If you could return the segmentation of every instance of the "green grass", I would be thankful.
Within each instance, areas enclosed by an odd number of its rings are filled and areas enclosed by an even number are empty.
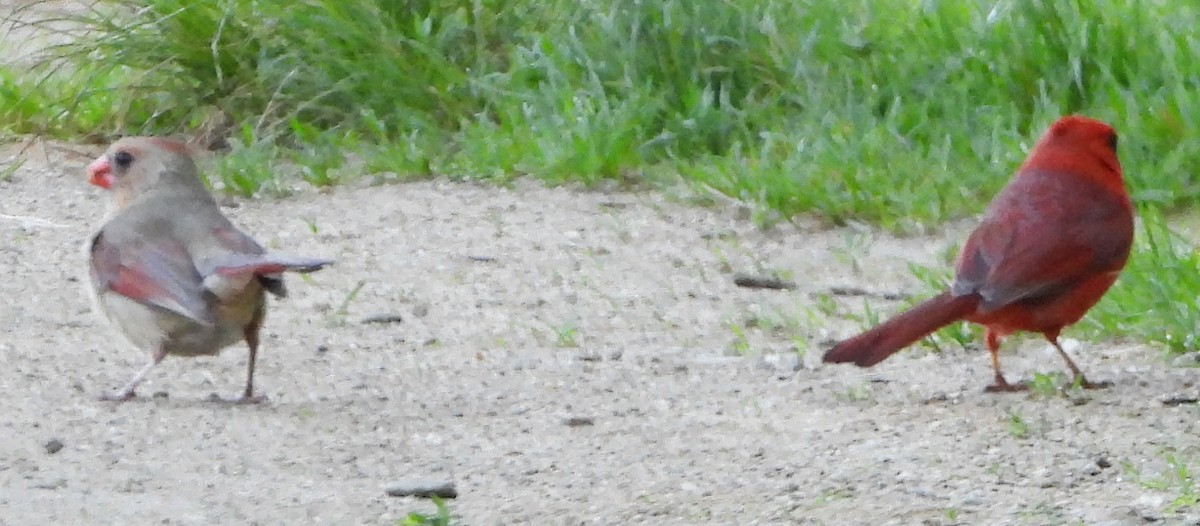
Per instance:
[[[1200,325],[1200,309],[1195,298],[1200,297],[1200,256],[1191,242],[1170,229],[1165,218],[1153,209],[1146,209],[1141,214],[1142,224],[1135,234],[1135,251],[1122,275],[1114,286],[1081,323],[1084,333],[1097,337],[1104,335],[1123,335],[1137,340],[1159,342],[1170,352],[1175,353],[1200,349],[1197,330]]]
[[[1153,476],[1145,476],[1139,467],[1129,461],[1123,461],[1122,466],[1126,476],[1146,489],[1173,495],[1172,499],[1161,511],[1170,514],[1176,514],[1182,511],[1195,508],[1200,502],[1200,490],[1198,490],[1195,478],[1192,474],[1194,462],[1183,454],[1192,452],[1174,450],[1174,448],[1165,448],[1157,453],[1162,462],[1153,462],[1157,464],[1165,464],[1158,474]]]
[[[437,176],[505,181],[527,175],[551,182],[696,185],[752,204],[756,221],[768,223],[804,214],[835,224],[863,220],[897,232],[916,232],[939,222],[977,213],[1004,182],[1048,123],[1064,113],[1083,113],[1112,122],[1122,134],[1121,156],[1132,192],[1147,221],[1128,272],[1084,325],[1083,335],[1121,335],[1163,342],[1174,351],[1200,348],[1193,335],[1199,286],[1191,245],[1170,232],[1159,217],[1200,202],[1200,73],[1194,66],[1200,59],[1200,6],[1163,0],[1132,3],[1116,0],[867,1],[849,4],[830,0],[597,1],[551,0],[311,0],[293,3],[244,0],[106,0],[92,10],[70,15],[79,40],[49,50],[40,67],[0,69],[0,134],[36,134],[101,142],[122,134],[214,134],[230,139],[233,152],[218,164],[219,187],[243,195],[284,191],[286,178],[301,178],[321,187],[364,175],[382,182]],[[970,334],[960,329],[951,338],[962,343]]]
[[[1166,218],[1154,206],[1146,206],[1139,214],[1140,221],[1135,234],[1135,244],[1129,262],[1114,286],[1076,327],[1068,328],[1063,336],[1096,339],[1118,336],[1134,340],[1159,343],[1170,353],[1180,353],[1200,349],[1200,337],[1196,334],[1200,323],[1200,307],[1195,298],[1200,297],[1200,257],[1193,242],[1171,228]],[[944,289],[952,281],[953,259],[947,258],[936,267],[910,265],[910,270],[927,288],[930,293]],[[982,331],[967,324],[954,324],[939,331],[934,338],[927,339],[922,343],[937,348],[938,342],[953,342],[959,346],[982,345]],[[957,246],[953,249],[948,256],[957,254]]]
[[[411,512],[405,517],[395,522],[397,526],[450,526],[455,523],[448,507],[442,498],[434,497],[432,500],[436,507],[436,511],[433,515],[417,512]]]
[[[1010,435],[1015,438],[1020,439],[1030,438],[1029,437],[1031,433],[1029,424],[1023,416],[1013,410],[1008,413],[1008,430]]]
[[[316,184],[336,184],[337,151],[346,146],[365,155],[365,167],[405,178],[432,174],[502,180],[527,173],[554,182],[645,181],[677,176],[779,212],[778,218],[813,211],[836,223],[861,218],[898,230],[979,211],[1048,122],[1063,113],[1080,112],[1113,121],[1123,133],[1123,154],[1138,201],[1176,206],[1196,201],[1200,141],[1193,140],[1200,104],[1192,95],[1200,80],[1192,65],[1200,58],[1200,42],[1190,30],[1200,22],[1200,7],[1164,2],[1001,0],[985,2],[873,0],[849,6],[828,0],[658,1],[481,0],[423,1],[313,0],[293,4],[231,0],[210,2],[109,0],[74,18],[87,37],[50,51],[71,67],[44,70],[40,85],[9,72],[0,77],[0,115],[8,132],[58,135],[189,132],[221,115],[244,144],[284,158],[296,147],[323,160],[307,178]],[[247,194],[270,184],[271,170],[261,170],[233,189]]]

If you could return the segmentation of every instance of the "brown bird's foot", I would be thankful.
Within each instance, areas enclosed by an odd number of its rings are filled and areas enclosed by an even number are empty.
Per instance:
[[[267,403],[269,399],[266,395],[260,395],[247,396],[243,396],[235,401],[235,404],[240,405],[254,405]]]
[[[233,405],[254,405],[266,403],[270,399],[265,395],[256,395],[248,396],[244,395],[240,397],[229,399],[222,397],[216,393],[211,393],[208,398],[208,402]]]
[[[98,400],[108,402],[124,402],[133,400],[138,397],[133,390],[124,391],[109,392],[99,395]]]
[[[1074,379],[1073,385],[1078,385],[1084,389],[1092,390],[1093,389],[1106,389],[1112,387],[1114,384],[1110,381],[1104,381],[1092,382],[1086,379],[1083,375],[1079,375]]]

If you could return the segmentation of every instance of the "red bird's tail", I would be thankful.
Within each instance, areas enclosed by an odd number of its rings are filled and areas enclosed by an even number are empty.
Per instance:
[[[863,367],[873,366],[898,351],[908,346],[940,328],[961,319],[976,309],[980,299],[978,295],[973,294],[955,297],[947,291],[912,308],[868,331],[839,343],[824,354],[823,361],[827,363],[844,363],[851,362]]]

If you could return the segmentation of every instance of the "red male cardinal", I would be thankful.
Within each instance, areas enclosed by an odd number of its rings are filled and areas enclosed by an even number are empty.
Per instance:
[[[1001,338],[1016,331],[1040,332],[1057,349],[1076,379],[1085,388],[1105,387],[1108,383],[1091,383],[1056,341],[1063,328],[1078,321],[1111,286],[1126,263],[1133,239],[1133,212],[1116,153],[1117,135],[1108,124],[1081,116],[1067,116],[1052,124],[1012,179],[988,207],[980,225],[971,233],[958,258],[955,280],[949,290],[860,335],[838,343],[824,355],[824,362],[851,362],[867,368],[938,329],[961,319],[984,325],[995,377],[987,392],[1023,390],[1024,385],[1009,385],[1001,372],[998,355]]]
[[[186,145],[161,138],[125,138],[116,142],[87,168],[91,183],[113,191],[106,222],[90,238],[86,247],[95,309],[111,322],[135,345],[149,352],[151,361],[117,393],[103,395],[105,400],[128,400],[151,369],[167,355],[190,356],[215,355],[226,347],[245,339],[249,349],[247,380],[241,402],[254,402],[253,381],[259,333],[266,309],[264,290],[282,297],[287,293],[281,275],[283,271],[313,272],[332,262],[328,260],[273,255],[229,222],[201,181]]]

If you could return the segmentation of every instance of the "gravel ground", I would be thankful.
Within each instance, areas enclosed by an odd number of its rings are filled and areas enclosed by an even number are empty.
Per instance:
[[[0,524],[392,524],[410,512],[434,510],[426,498],[388,496],[413,485],[458,493],[448,504],[461,525],[560,524],[1094,525],[1200,524],[1191,474],[1200,469],[1196,413],[1197,393],[1191,369],[1168,365],[1159,350],[1134,343],[1067,343],[1091,378],[1115,381],[1114,388],[1073,397],[983,394],[991,369],[982,349],[903,352],[871,370],[818,364],[822,348],[860,328],[845,316],[900,307],[890,295],[928,293],[908,272],[907,264],[941,265],[941,254],[972,226],[963,222],[926,237],[899,239],[865,228],[828,229],[803,223],[759,231],[735,205],[700,208],[663,193],[583,192],[524,183],[505,188],[439,181],[372,187],[350,185],[326,193],[300,187],[287,198],[225,199],[228,214],[270,247],[338,259],[337,266],[291,284],[291,298],[274,304],[265,329],[257,386],[271,401],[254,407],[210,402],[210,395],[235,396],[244,382],[244,347],[234,347],[218,358],[169,358],[153,372],[137,402],[99,403],[96,395],[122,385],[146,359],[89,313],[80,244],[102,214],[104,194],[84,183],[83,167],[99,148],[36,142],[0,146],[0,167],[23,163],[0,187],[0,295],[11,299],[0,307],[0,386],[8,392],[0,432]],[[1010,380],[1061,370],[1060,360],[1045,342],[1013,338],[1003,358]],[[63,37],[17,26],[2,20],[4,61],[24,65],[34,51]],[[738,274],[783,277],[797,282],[792,290],[750,290],[733,284]],[[0,1],[0,11],[36,3],[21,16],[81,8],[83,2]]]
[[[736,206],[695,207],[664,193],[587,192],[522,183],[510,188],[438,181],[317,191],[302,188],[286,198],[226,199],[226,212],[269,247],[338,259],[337,265],[303,280],[291,278],[291,297],[274,303],[266,324],[257,385],[271,402],[255,407],[209,402],[211,392],[232,398],[244,382],[244,346],[214,358],[169,358],[152,373],[137,402],[99,403],[96,395],[122,385],[146,359],[93,317],[83,288],[81,243],[103,212],[103,192],[84,183],[83,166],[99,148],[34,142],[0,147],[0,164],[25,161],[10,180],[0,181],[0,294],[10,300],[0,306],[0,386],[9,393],[0,427],[0,524],[391,524],[410,512],[434,509],[425,498],[388,496],[385,489],[399,481],[453,481],[459,497],[447,502],[462,524],[1200,524],[1188,502],[1196,492],[1168,461],[1200,470],[1195,405],[1168,405],[1165,399],[1197,397],[1193,370],[1168,365],[1158,349],[1134,343],[1071,344],[1088,376],[1115,381],[1115,387],[1077,397],[984,394],[991,368],[982,349],[903,352],[873,369],[818,365],[821,347],[859,328],[839,315],[900,306],[881,294],[929,292],[906,270],[909,262],[939,266],[940,254],[971,226],[957,223],[934,236],[900,239],[863,228],[826,229],[803,224],[758,230]],[[1062,369],[1061,361],[1043,341],[1016,338],[1003,358],[1010,380]],[[737,273],[791,277],[794,290],[746,289],[733,284]],[[868,296],[832,295],[846,286],[866,289]]]

